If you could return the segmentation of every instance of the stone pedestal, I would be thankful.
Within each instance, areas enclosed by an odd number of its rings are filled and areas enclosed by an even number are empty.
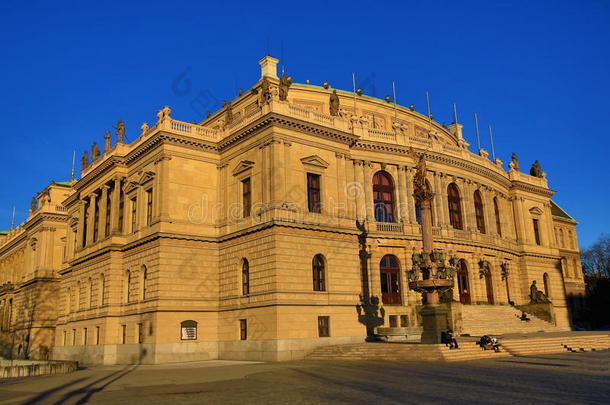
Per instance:
[[[421,343],[426,344],[441,344],[441,332],[447,332],[447,310],[443,306],[437,305],[433,306],[429,305],[425,305],[420,312],[422,318],[423,332],[421,338]]]

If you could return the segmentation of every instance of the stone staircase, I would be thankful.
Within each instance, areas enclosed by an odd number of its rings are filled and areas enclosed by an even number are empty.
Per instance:
[[[483,350],[472,341],[460,341],[460,349],[450,349],[443,344],[384,343],[364,343],[318,347],[306,357],[310,360],[382,361],[412,361],[416,362],[439,361],[460,361],[478,359],[485,359],[511,356],[508,352],[502,351],[498,353],[488,350]]]
[[[551,332],[563,330],[558,328],[550,323],[537,318],[530,314],[527,316],[532,320],[525,322],[517,318],[521,315],[520,311],[511,306],[501,305],[462,305],[462,328],[459,334],[469,334],[470,336],[497,335],[520,333]]]
[[[568,335],[564,334],[557,336],[553,336],[505,337],[498,339],[504,350],[514,356],[536,355],[543,354],[552,354],[568,352],[582,352],[606,350],[610,350],[610,333],[606,332],[595,333],[587,332],[573,332]]]

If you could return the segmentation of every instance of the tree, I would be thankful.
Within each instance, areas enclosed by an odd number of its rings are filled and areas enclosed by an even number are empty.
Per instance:
[[[583,269],[586,274],[601,277],[610,278],[610,234],[601,234],[597,242],[582,252],[581,257]]]

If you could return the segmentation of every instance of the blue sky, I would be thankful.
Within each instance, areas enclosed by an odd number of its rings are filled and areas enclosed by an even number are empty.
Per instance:
[[[391,92],[391,82],[396,81],[398,101],[425,112],[425,91],[430,91],[433,115],[440,123],[452,120],[452,102],[457,102],[466,137],[476,149],[472,113],[479,113],[481,129],[493,124],[496,154],[507,163],[513,150],[518,154],[523,171],[537,158],[548,175],[550,187],[558,192],[553,199],[579,221],[580,247],[588,246],[603,232],[610,232],[610,177],[607,163],[610,138],[608,123],[610,84],[610,1],[510,1],[340,2],[197,2],[175,1],[111,2],[57,1],[53,2],[4,0],[0,21],[3,57],[0,66],[0,116],[3,130],[1,148],[0,229],[8,229],[13,205],[17,206],[17,223],[25,219],[31,197],[51,180],[69,179],[73,149],[79,155],[95,141],[103,144],[103,133],[121,118],[126,122],[128,139],[135,139],[142,121],[154,122],[156,110],[167,104],[173,107],[173,117],[186,121],[200,120],[218,102],[233,98],[239,88],[248,89],[259,77],[258,61],[267,51],[283,60],[286,70],[299,83],[308,79],[315,84],[328,80],[335,87],[350,90],[352,71],[367,94],[382,98]],[[178,78],[188,79],[189,87],[175,86]],[[489,149],[488,137],[483,138],[483,147]]]

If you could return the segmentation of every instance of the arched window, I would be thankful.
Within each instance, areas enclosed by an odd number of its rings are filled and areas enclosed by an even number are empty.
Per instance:
[[[421,213],[421,209],[420,205],[416,199],[415,202],[415,214],[417,223],[421,225],[422,223]],[[431,223],[434,224],[434,213],[433,209],[430,210],[431,218]],[[426,178],[425,184],[427,190],[430,190],[431,188],[430,184]]]
[[[460,301],[463,304],[471,304],[471,297],[469,284],[468,269],[466,261],[464,259],[460,259],[458,263],[457,277],[457,281],[459,293]]]
[[[249,267],[249,263],[247,259],[243,259],[242,266],[242,295],[248,295],[250,292],[250,282]]]
[[[146,301],[148,289],[148,275],[147,266],[143,265],[141,269],[141,299]]]
[[[449,209],[450,223],[454,229],[463,229],[463,225],[462,218],[460,196],[459,191],[455,183],[450,183],[447,190],[448,196],[448,205]]]
[[[313,291],[326,291],[325,284],[325,262],[324,257],[320,254],[316,254],[312,260],[313,280]]]
[[[502,236],[502,232],[500,216],[499,206],[497,197],[494,197],[493,202],[494,206],[494,210],[496,225],[496,229],[499,236]]]
[[[375,217],[377,222],[394,222],[394,193],[392,180],[389,174],[384,171],[378,171],[373,177],[373,193]]]
[[[559,231],[559,244],[561,248],[564,248],[565,246],[565,242],[563,229],[560,228]]]
[[[544,291],[545,295],[550,299],[551,297],[551,293],[549,276],[548,273],[544,273],[543,275]]]
[[[132,277],[131,273],[128,269],[125,274],[124,283],[124,289],[123,293],[124,295],[123,299],[124,303],[128,303],[130,302],[130,298],[131,282],[132,282],[131,277]]]
[[[474,205],[476,221],[478,231],[482,233],[486,233],[485,224],[484,211],[483,202],[481,194],[479,190],[475,190],[474,195]]]
[[[402,302],[400,284],[400,270],[397,258],[392,255],[385,255],[380,262],[380,276],[382,299],[383,304],[390,305],[400,305]]]

